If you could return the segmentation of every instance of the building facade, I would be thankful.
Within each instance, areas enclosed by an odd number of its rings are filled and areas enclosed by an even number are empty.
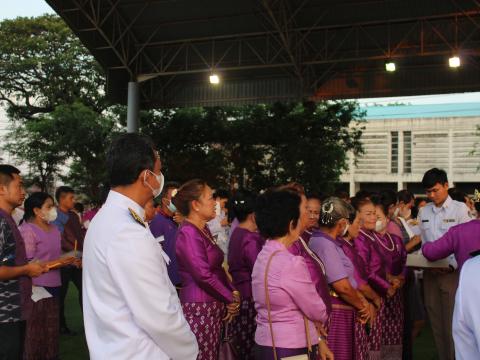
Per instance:
[[[456,104],[422,105],[408,105],[369,107],[365,108],[367,121],[362,137],[364,154],[355,158],[350,156],[349,169],[341,177],[342,186],[352,195],[359,190],[368,190],[391,189],[395,190],[408,189],[417,194],[424,194],[421,182],[424,172],[433,167],[444,169],[448,174],[450,186],[455,186],[470,194],[480,185],[480,120],[480,103],[461,103]]]

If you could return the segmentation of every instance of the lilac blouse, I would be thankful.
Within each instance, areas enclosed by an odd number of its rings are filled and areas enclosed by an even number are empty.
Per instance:
[[[61,236],[60,232],[56,226],[50,225],[50,230],[46,231],[32,223],[25,222],[19,226],[19,230],[25,242],[26,255],[28,260],[32,260],[35,259],[44,262],[46,262],[58,259],[61,255]],[[32,281],[34,286],[57,287],[61,286],[61,282],[60,269],[52,270],[33,279]]]
[[[342,248],[347,257],[350,259],[354,267],[354,277],[359,287],[368,284],[368,275],[367,275],[365,263],[356,250],[354,242],[350,242],[340,237],[336,240],[342,244]]]
[[[324,302],[318,294],[310,277],[304,257],[292,255],[279,241],[267,241],[257,258],[252,275],[252,290],[257,312],[257,326],[255,336],[256,343],[263,346],[272,346],[272,337],[270,332],[266,302],[265,281],[265,275],[267,263],[271,256],[278,251],[273,257],[269,271],[267,275],[268,281],[268,290],[271,306],[271,315],[274,339],[276,347],[289,348],[303,348],[307,346],[307,340],[304,319],[304,314],[309,320],[309,331],[311,344],[317,344],[318,336],[313,322],[320,322],[324,323],[327,319],[327,314]]]
[[[348,278],[351,284],[355,288],[359,287],[354,277],[354,267],[350,259],[346,255],[342,248],[342,243],[332,238],[328,235],[319,230],[316,230],[310,240],[309,245],[310,249],[318,255],[325,265],[326,271],[326,278],[328,283],[331,284],[342,279]]]
[[[364,263],[369,285],[377,292],[383,296],[385,296],[390,284],[387,280],[386,269],[386,262],[381,251],[379,250],[379,246],[375,239],[374,232],[362,229],[356,239],[355,237],[354,243],[357,250]]]
[[[326,278],[326,272],[324,263],[308,246],[304,240],[305,232],[298,241],[297,241],[288,249],[291,254],[303,257],[306,263],[312,280],[316,288],[317,292],[320,296],[325,304],[328,314],[330,314],[332,307],[328,284]]]
[[[237,226],[230,238],[228,253],[228,257],[229,271],[233,279],[233,283],[236,289],[240,291],[242,299],[249,299],[252,297],[251,282],[251,276],[256,259],[265,242],[262,236],[257,232],[252,232]]]
[[[191,302],[217,302],[229,303],[233,302],[233,295],[232,293],[235,289],[228,279],[222,266],[224,258],[224,252],[211,240],[212,236],[207,225],[204,229],[205,234],[194,225],[185,220],[178,230],[176,242],[176,254],[182,285],[180,292],[180,299],[182,303]]]

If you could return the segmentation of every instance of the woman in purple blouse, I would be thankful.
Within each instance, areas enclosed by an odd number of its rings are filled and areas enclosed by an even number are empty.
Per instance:
[[[402,238],[392,233],[388,232],[387,225],[390,221],[388,217],[389,211],[396,203],[396,196],[390,196],[388,192],[383,192],[377,197],[372,197],[372,201],[376,204],[375,209],[377,217],[376,230],[374,234],[374,238],[382,255],[385,260],[387,279],[395,290],[395,293],[385,299],[385,319],[383,323],[382,342],[382,357],[390,359],[402,359],[402,353],[403,334],[404,324],[404,301],[403,286],[405,283],[407,253]]]
[[[179,273],[181,278],[182,287],[180,291],[180,298],[185,317],[197,339],[199,347],[199,360],[217,360],[222,326],[222,319],[229,322],[238,314],[240,306],[240,295],[229,281],[223,268],[224,253],[216,243],[206,224],[210,220],[215,217],[215,202],[211,188],[204,181],[196,179],[188,182],[181,186],[173,200],[174,205],[185,218],[177,233],[176,252]]]
[[[60,291],[61,279],[59,267],[73,263],[73,258],[59,260],[61,253],[61,235],[56,226],[50,224],[56,217],[56,210],[51,196],[42,192],[38,192],[31,195],[25,202],[25,210],[24,219],[19,229],[25,242],[26,255],[28,260],[35,260],[50,264],[57,263],[54,270],[33,279],[33,286],[43,290],[51,296],[33,303],[32,315],[27,319],[24,351],[24,359],[57,359],[59,350],[59,304],[58,300]]]
[[[239,316],[235,318],[232,328],[232,335],[235,340],[235,345],[239,359],[249,360],[254,358],[254,340],[256,325],[255,319],[256,315],[251,286],[253,266],[265,242],[263,238],[258,232],[254,214],[256,197],[253,193],[245,190],[238,190],[232,200],[231,208],[239,223],[233,232],[230,238],[228,253],[228,259],[229,271],[232,277],[235,288],[240,291],[242,301]]]
[[[368,284],[384,299],[387,295],[394,296],[396,289],[387,279],[386,262],[376,240],[378,236],[375,232],[377,217],[374,205],[370,199],[361,199],[353,202],[355,207],[359,214],[360,226],[361,228],[358,235],[354,240],[355,248],[365,264],[365,269],[368,280]],[[372,326],[369,338],[369,357],[377,359],[381,357],[381,348],[383,325],[385,318],[385,307],[383,303],[377,312],[375,320]]]
[[[252,290],[257,312],[257,327],[255,335],[255,358],[259,360],[276,360],[286,357],[304,354],[309,354],[310,359],[317,359],[318,348],[322,359],[332,359],[331,354],[323,338],[319,337],[317,333],[316,324],[322,324],[328,319],[325,305],[318,293],[310,277],[306,263],[303,257],[291,254],[288,249],[299,237],[305,226],[302,220],[306,218],[306,200],[293,191],[285,190],[270,190],[259,196],[255,213],[257,224],[261,233],[265,238],[269,239],[259,254],[252,273]]]
[[[367,337],[365,330],[365,324],[371,321],[375,312],[372,306],[358,290],[359,285],[355,278],[355,269],[354,265],[343,249],[345,241],[342,237],[348,233],[350,215],[353,211],[352,207],[340,198],[330,197],[323,201],[319,223],[319,230],[315,231],[310,240],[309,247],[318,255],[325,265],[326,271],[326,277],[331,289],[332,309],[328,334],[329,338],[329,346],[332,350],[336,360],[365,359],[368,351]]]

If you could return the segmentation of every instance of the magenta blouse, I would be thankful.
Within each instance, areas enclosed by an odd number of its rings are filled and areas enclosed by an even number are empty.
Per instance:
[[[58,259],[61,255],[61,235],[56,226],[52,225],[49,226],[50,230],[46,231],[32,223],[25,222],[19,226],[19,230],[24,240],[25,244],[26,256],[29,261],[35,259],[44,262],[46,262]],[[61,282],[60,269],[55,269],[32,279],[32,283],[36,286],[53,287],[57,287],[61,286]]]
[[[229,303],[233,302],[233,295],[232,293],[235,289],[228,279],[222,266],[224,258],[224,254],[218,245],[211,240],[212,236],[207,225],[204,229],[204,233],[188,221],[184,221],[178,230],[176,242],[176,255],[178,264],[178,268],[181,279],[182,287],[180,291],[180,299],[182,303],[201,302],[217,302]]]
[[[390,284],[387,280],[387,268],[386,261],[383,256],[383,253],[379,250],[379,246],[374,235],[374,232],[362,229],[356,239],[355,237],[354,243],[358,253],[363,260],[365,266],[365,270],[368,277],[368,283],[374,290],[383,296],[385,296]]]
[[[251,283],[251,276],[256,259],[265,242],[262,236],[257,232],[252,232],[237,226],[230,238],[228,253],[228,257],[229,271],[232,277],[235,288],[240,291],[242,299],[248,299],[252,298]]]

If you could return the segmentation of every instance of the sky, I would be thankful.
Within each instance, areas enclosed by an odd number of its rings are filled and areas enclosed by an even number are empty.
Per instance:
[[[358,100],[361,105],[367,106],[375,104],[387,105],[388,104],[398,102],[415,105],[416,104],[460,103],[465,102],[480,102],[480,92],[473,93],[454,94],[442,95],[432,95],[403,97],[381,98],[359,99]],[[8,0],[3,0],[2,3],[0,13],[0,21],[6,19],[11,19],[20,16],[38,16],[47,13],[54,13],[54,12],[45,0],[18,0],[14,1]]]

